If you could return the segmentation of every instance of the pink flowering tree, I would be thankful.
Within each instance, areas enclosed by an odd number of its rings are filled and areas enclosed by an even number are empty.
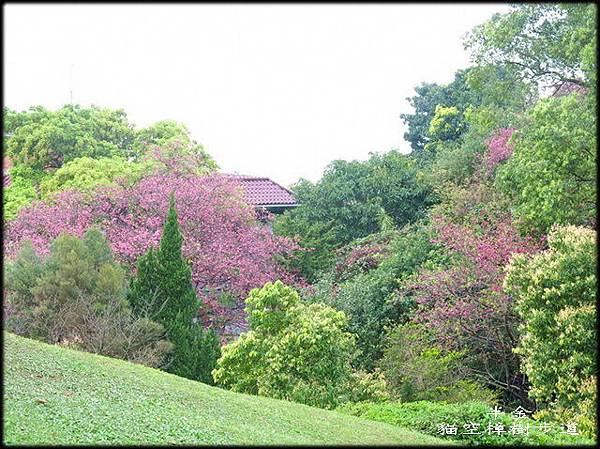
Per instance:
[[[509,158],[515,148],[510,142],[510,140],[516,130],[515,128],[501,128],[496,130],[495,130],[491,137],[486,141],[487,149],[483,156],[483,167],[486,171],[488,176],[492,174],[497,165]]]
[[[519,360],[512,350],[518,343],[517,327],[518,318],[514,311],[512,298],[503,292],[502,287],[506,267],[512,255],[520,253],[530,254],[539,251],[544,243],[527,236],[521,236],[510,214],[493,201],[493,191],[480,185],[472,188],[464,196],[459,216],[437,214],[432,220],[437,236],[433,241],[445,248],[449,256],[449,262],[442,267],[422,269],[404,288],[413,297],[417,305],[414,321],[426,325],[436,332],[439,343],[450,350],[466,351],[467,362],[474,375],[487,384],[499,388],[505,392],[507,399],[527,400],[525,380],[519,371]]]
[[[298,249],[293,241],[273,234],[256,220],[255,210],[242,201],[241,189],[235,181],[218,175],[200,176],[190,174],[154,172],[133,186],[119,185],[99,188],[90,196],[73,190],[60,193],[50,203],[36,202],[21,211],[16,219],[5,223],[5,257],[14,257],[24,240],[31,240],[35,249],[41,254],[48,252],[50,242],[63,232],[81,236],[90,226],[98,226],[104,231],[115,253],[121,262],[134,269],[136,259],[151,247],[158,245],[168,206],[169,194],[174,191],[183,238],[183,253],[192,267],[192,277],[199,295],[206,305],[201,312],[203,319],[222,333],[238,333],[240,329],[232,331],[227,327],[245,328],[242,300],[251,288],[263,286],[266,282],[280,279],[286,283],[294,284],[297,280],[293,274],[288,272],[278,263],[278,259]]]

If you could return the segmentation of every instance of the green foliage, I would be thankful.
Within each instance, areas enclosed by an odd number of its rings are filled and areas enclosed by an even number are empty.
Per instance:
[[[455,142],[437,142],[433,144],[435,148],[435,156],[430,161],[420,174],[420,177],[425,184],[430,185],[433,192],[435,192],[435,197],[439,200],[444,197],[448,189],[455,185],[461,185],[466,183],[474,171],[473,162],[480,149],[480,145],[475,145],[459,144]],[[465,136],[470,135],[468,131]]]
[[[315,282],[319,277],[321,272],[330,266],[335,258],[333,251],[336,245],[335,233],[331,221],[326,223],[315,222],[305,217],[287,211],[275,220],[272,228],[275,235],[300,237],[298,243],[301,249],[288,258],[284,262],[290,270],[296,270],[309,282]]]
[[[466,126],[464,122],[464,118],[455,105],[446,107],[442,105],[437,105],[432,119],[429,126],[428,133],[432,139],[446,141],[456,140],[465,130]]]
[[[456,108],[453,120],[453,125],[444,136],[448,140],[456,140],[466,128],[462,119],[462,115],[469,106],[477,106],[482,102],[478,93],[470,88],[467,81],[470,69],[456,71],[454,80],[447,85],[429,84],[424,83],[415,88],[416,96],[406,98],[414,110],[414,114],[401,114],[400,117],[408,127],[408,131],[404,135],[405,140],[410,142],[414,154],[421,158],[426,145],[433,139],[429,131],[438,106],[445,108]]]
[[[510,413],[498,412],[494,418],[494,413],[490,406],[482,402],[470,401],[458,404],[450,404],[439,402],[417,401],[419,402],[397,403],[392,402],[376,404],[365,403],[357,404],[346,404],[338,408],[339,411],[364,418],[401,426],[446,439],[472,445],[556,445],[593,444],[592,440],[579,436],[565,434],[560,425],[554,422],[546,422],[536,421],[526,417],[517,417]],[[440,425],[457,427],[456,434],[441,434]],[[481,434],[467,434],[469,424],[475,424],[474,431]],[[495,425],[502,426],[502,434],[494,433]],[[518,433],[522,428],[528,428],[527,433]]]
[[[516,69],[522,78],[541,85],[546,85],[557,82],[572,81],[592,87],[595,83],[596,61],[596,5],[592,3],[576,3],[570,4],[548,3],[543,4],[531,3],[524,3],[512,6],[511,12],[493,15],[492,19],[474,28],[465,41],[465,46],[471,50],[473,60],[480,66],[493,65]]]
[[[357,346],[360,351],[354,363],[359,369],[371,370],[375,365],[375,361],[381,357],[382,345],[386,326],[405,320],[413,306],[412,300],[396,294],[396,290],[400,282],[412,274],[427,260],[437,257],[434,245],[430,242],[431,236],[425,225],[406,226],[401,231],[383,232],[356,241],[340,250],[336,265],[314,285],[314,293],[310,295],[309,300],[324,303],[344,312],[349,318],[348,330],[357,336]]]
[[[71,105],[67,105],[53,113],[41,107],[31,108],[28,112],[10,113],[4,119],[12,130],[12,134],[6,140],[5,149],[15,165],[23,165],[38,171],[60,167],[64,163],[76,158],[86,156],[93,158],[120,156],[126,158],[133,155],[131,146],[134,138],[134,129],[128,122],[125,112],[121,110],[104,109],[94,106],[87,108]]]
[[[104,236],[99,230],[91,229],[86,232],[82,239],[64,233],[52,242],[49,256],[42,258],[37,255],[30,244],[25,244],[15,260],[7,264],[5,276],[6,292],[7,328],[16,333],[54,343],[76,347],[88,351],[125,359],[154,366],[161,366],[171,346],[164,338],[162,326],[144,317],[132,314],[126,299],[127,284],[124,270],[114,261],[112,253]]]
[[[524,223],[524,227],[531,232],[546,233],[553,223],[583,225],[592,223],[596,215],[596,125],[595,102],[584,98],[577,94],[572,94],[567,96],[542,100],[526,113],[524,124],[515,134],[513,155],[499,171],[498,176],[499,187],[506,193],[513,203],[514,212]]]
[[[411,105],[415,110],[414,114],[402,114],[401,118],[409,126],[409,132],[405,134],[405,139],[409,141],[413,149],[411,154],[422,171],[420,175],[425,184],[433,186],[436,191],[443,190],[448,182],[463,183],[473,174],[473,158],[478,153],[483,152],[485,140],[495,128],[506,126],[513,121],[515,114],[534,101],[535,95],[530,86],[520,80],[514,70],[496,66],[477,66],[456,72],[454,81],[446,86],[426,85],[416,88],[417,95],[408,99]]]
[[[342,400],[351,379],[350,359],[355,347],[353,337],[345,331],[347,320],[344,314],[322,304],[304,304],[295,290],[278,281],[274,283],[268,283],[261,289],[253,289],[246,301],[250,331],[242,334],[239,339],[224,347],[213,374],[215,382],[235,391],[290,400],[324,408],[335,407]]]
[[[134,310],[149,316],[164,326],[169,339],[175,346],[167,371],[185,377],[209,383],[212,381],[210,374],[219,355],[219,341],[212,330],[205,331],[195,322],[200,306],[192,281],[190,267],[182,256],[181,247],[183,239],[180,230],[176,212],[173,194],[170,199],[170,205],[158,250],[151,249],[145,254],[138,258],[136,276],[132,283],[128,298]]]
[[[390,395],[387,390],[387,383],[383,374],[380,370],[376,369],[372,372],[356,371],[352,373],[347,389],[347,396],[343,402],[385,402],[390,399]]]
[[[5,133],[4,148],[13,165],[9,172],[11,183],[7,188],[3,201],[6,220],[14,219],[21,208],[26,206],[36,199],[46,200],[59,191],[73,189],[89,192],[98,186],[114,184],[117,180],[122,179],[129,184],[135,183],[141,176],[150,172],[182,172],[203,175],[219,168],[211,157],[197,142],[193,141],[185,125],[166,120],[137,131],[128,121],[124,111],[99,108],[95,106],[86,109],[76,105],[67,105],[56,111],[49,111],[40,106],[32,107],[27,111],[17,112],[5,107],[3,113]]]
[[[442,444],[442,440],[405,429],[286,401],[234,393],[135,364],[49,345],[4,332],[3,345],[3,441],[8,445],[96,445],[277,445],[374,444]]]
[[[326,263],[333,261],[324,255],[322,251],[329,250],[381,230],[383,223],[382,214],[388,217],[385,226],[389,228],[392,220],[395,227],[400,227],[420,218],[432,200],[429,195],[429,191],[417,178],[417,172],[413,162],[406,156],[396,151],[391,151],[384,154],[373,154],[366,162],[356,161],[349,162],[338,160],[331,163],[318,183],[313,184],[305,180],[293,188],[300,206],[292,211],[287,212],[275,228],[280,233],[287,236],[299,236],[301,246],[308,247],[308,244],[326,244],[315,252],[307,254],[302,265],[313,278],[316,272],[325,268]]]
[[[168,143],[178,139],[182,143],[189,144],[192,142],[189,135],[189,131],[185,125],[171,120],[162,120],[151,125],[146,128],[139,130],[136,134],[135,145],[139,150],[141,152],[144,146],[151,145],[164,146]]]
[[[3,204],[4,220],[9,220],[16,217],[20,209],[30,204],[39,197],[36,187],[40,179],[44,178],[43,173],[37,172],[28,167],[22,166],[18,167],[14,166],[9,169],[10,185],[4,187],[3,192]]]
[[[310,301],[318,301],[332,306],[348,315],[350,322],[348,330],[356,336],[359,351],[353,363],[357,368],[369,370],[373,368],[375,360],[381,355],[381,336],[386,325],[394,318],[397,313],[390,301],[394,285],[393,280],[385,278],[383,273],[367,274],[363,273],[356,276],[352,281],[344,283],[338,291],[323,292],[317,291],[317,296],[313,297]],[[325,287],[329,280],[326,278],[317,285],[317,290]]]
[[[468,399],[473,400],[478,400],[491,404],[497,403],[497,398],[494,393],[470,380],[462,357],[464,353],[446,350],[438,346],[431,330],[422,325],[412,324],[405,324],[393,328],[387,336],[384,354],[379,363],[391,393],[403,402],[422,400],[428,400],[454,402],[462,402]]]
[[[472,109],[492,109],[506,111],[510,112],[515,111],[521,111],[534,104],[538,97],[538,91],[530,84],[521,79],[517,66],[477,65],[470,68],[467,78],[468,87],[481,95],[481,104],[469,106]]]
[[[68,189],[76,189],[82,191],[89,191],[98,186],[112,185],[117,179],[122,179],[130,184],[139,179],[145,171],[145,167],[141,163],[129,162],[120,157],[103,158],[95,159],[88,157],[81,157],[71,160],[65,164],[43,180],[40,184],[40,189],[43,197],[47,198],[52,196],[56,192]]]
[[[466,186],[472,183],[472,179],[481,163],[482,159],[487,149],[487,142],[498,128],[513,128],[521,123],[522,103],[512,104],[505,101],[487,101],[486,97],[493,94],[487,91],[491,90],[495,80],[490,80],[491,84],[484,83],[485,89],[478,87],[478,91],[483,89],[484,103],[477,107],[467,107],[463,114],[465,130],[457,140],[433,140],[428,145],[430,152],[427,159],[421,157],[421,170],[419,174],[421,180],[433,190],[436,200],[442,202],[448,197],[448,192],[458,186]],[[503,96],[507,92],[498,86]],[[474,76],[474,68],[468,74]]]
[[[3,129],[4,137],[3,142],[4,146],[3,147],[6,152],[6,144],[7,140],[6,137],[10,137],[16,130],[19,127],[27,123],[28,119],[28,112],[17,112],[13,110],[6,106],[3,106]],[[36,107],[30,108],[30,112],[37,110],[44,109],[40,106]]]
[[[167,367],[167,371],[181,376],[208,384],[213,384],[213,379],[211,373],[220,355],[220,340],[213,330],[204,330],[199,324],[190,325],[182,320],[177,320],[173,324],[168,326],[168,334],[170,339],[175,345],[171,362]]]
[[[536,399],[543,408],[548,408],[560,416],[566,415],[575,420],[591,436],[595,430],[595,411],[596,391],[594,387],[596,375],[596,261],[595,231],[579,227],[554,227],[548,237],[549,249],[530,258],[519,256],[514,257],[508,268],[504,287],[517,301],[516,309],[524,323],[521,330],[521,339],[517,352],[523,356],[523,369],[532,385],[530,396]]]

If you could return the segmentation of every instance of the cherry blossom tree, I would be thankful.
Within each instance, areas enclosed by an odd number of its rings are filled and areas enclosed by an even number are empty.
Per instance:
[[[513,298],[503,292],[502,285],[505,275],[505,268],[514,254],[532,254],[543,248],[544,240],[521,235],[510,213],[497,206],[489,195],[481,192],[490,191],[484,188],[477,191],[474,187],[469,193],[465,193],[463,215],[459,218],[441,214],[432,217],[432,224],[438,236],[432,241],[444,247],[451,259],[443,266],[422,268],[419,274],[404,286],[404,293],[412,296],[417,305],[414,321],[425,325],[435,331],[439,343],[450,350],[466,351],[466,360],[474,376],[488,384],[505,391],[507,398],[527,401],[526,381],[519,370],[519,358],[512,352],[518,341],[517,327],[520,321],[514,310]]]
[[[293,284],[300,281],[278,263],[278,259],[299,248],[292,240],[274,235],[256,219],[255,210],[242,202],[242,191],[237,181],[218,175],[199,176],[192,174],[154,172],[132,186],[121,184],[97,188],[92,196],[73,190],[60,193],[50,202],[35,202],[30,206],[21,210],[17,218],[6,223],[5,234],[5,257],[12,258],[25,240],[30,240],[38,254],[48,253],[49,242],[63,232],[80,236],[91,226],[99,226],[106,235],[119,261],[134,269],[135,260],[152,246],[158,246],[171,191],[175,195],[181,228],[184,239],[183,254],[192,267],[192,278],[198,293],[205,305],[203,318],[218,329],[235,320],[243,328],[242,299],[250,289],[278,279]]]

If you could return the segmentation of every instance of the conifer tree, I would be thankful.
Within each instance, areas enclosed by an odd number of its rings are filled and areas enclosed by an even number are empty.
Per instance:
[[[167,371],[180,376],[211,383],[212,379],[211,372],[220,354],[218,338],[212,330],[205,330],[195,321],[200,305],[192,281],[190,268],[182,255],[182,237],[175,208],[175,199],[171,193],[170,204],[158,249],[151,249],[137,260],[137,274],[131,285],[129,300],[132,307],[138,313],[144,314],[163,325],[166,330],[168,338],[175,346]]]

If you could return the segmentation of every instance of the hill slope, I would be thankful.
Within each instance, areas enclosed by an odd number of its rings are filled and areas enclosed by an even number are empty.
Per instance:
[[[4,340],[4,439],[6,444],[91,444],[95,443],[142,444],[431,444],[448,444],[438,439],[386,424],[284,401],[229,392],[146,367],[107,357],[66,349],[5,333]]]

